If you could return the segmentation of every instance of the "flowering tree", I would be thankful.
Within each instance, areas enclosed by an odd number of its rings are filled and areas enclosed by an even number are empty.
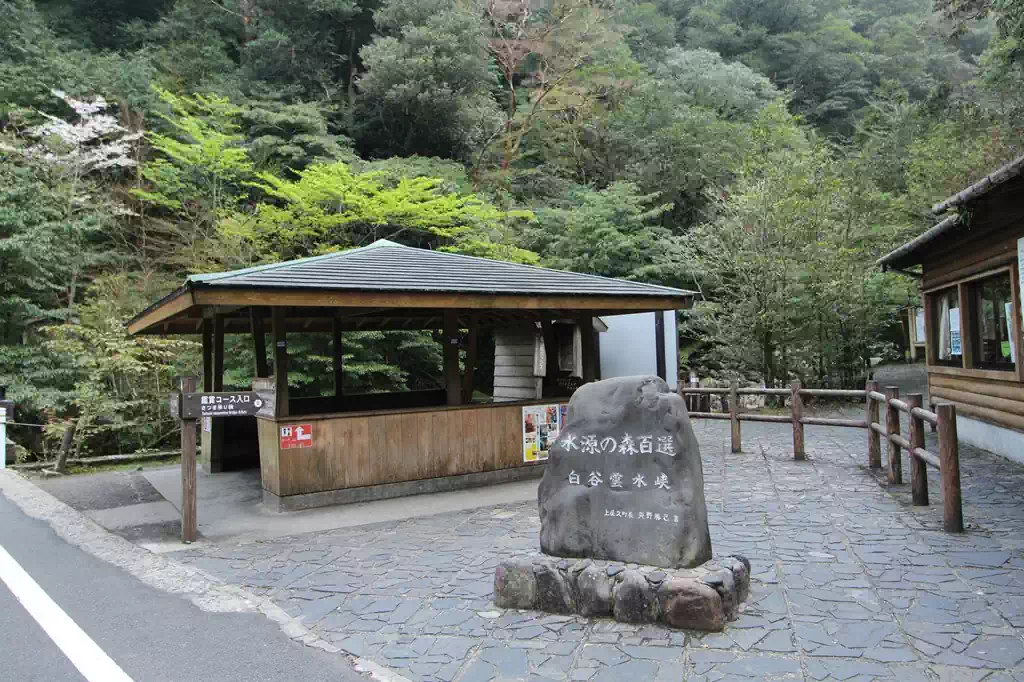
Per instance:
[[[142,135],[125,129],[109,111],[111,107],[104,98],[98,96],[88,100],[71,97],[61,90],[52,90],[53,95],[62,100],[70,110],[67,120],[41,112],[43,122],[26,130],[9,142],[0,141],[0,150],[22,160],[46,184],[51,219],[46,223],[45,232],[33,236],[34,242],[47,247],[48,286],[59,288],[67,319],[73,319],[83,277],[107,259],[101,244],[107,237],[104,230],[118,214],[131,213],[128,209],[115,203],[97,188],[92,177],[106,171],[136,167],[136,143]]]

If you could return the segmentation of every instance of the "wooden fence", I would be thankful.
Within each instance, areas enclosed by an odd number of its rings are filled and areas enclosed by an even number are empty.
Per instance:
[[[901,450],[905,449],[910,456],[913,505],[925,506],[929,504],[928,484],[926,465],[940,470],[944,513],[944,529],[948,532],[963,532],[962,502],[955,406],[951,404],[938,404],[934,413],[922,408],[923,394],[908,394],[905,400],[900,400],[898,387],[889,386],[881,393],[878,382],[871,381],[861,390],[804,389],[798,381],[786,389],[764,388],[740,388],[735,381],[727,388],[701,388],[679,387],[682,397],[720,395],[727,404],[727,412],[691,411],[690,418],[728,420],[731,425],[731,452],[741,452],[741,422],[787,423],[792,425],[794,459],[805,460],[804,427],[808,425],[860,428],[867,429],[868,466],[874,469],[881,469],[881,438],[885,437],[887,448],[886,474],[890,484],[903,484]],[[865,413],[864,419],[828,418],[803,416],[803,401],[805,397],[864,399]],[[771,415],[739,412],[739,398],[746,395],[782,396],[790,399],[790,415]],[[925,449],[925,421],[938,433],[938,455]],[[901,434],[900,412],[908,414],[910,421],[909,439]],[[885,406],[885,422],[880,422],[880,404]]]

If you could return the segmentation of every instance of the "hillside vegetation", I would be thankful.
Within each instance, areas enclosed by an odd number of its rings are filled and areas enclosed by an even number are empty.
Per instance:
[[[893,354],[895,316],[916,298],[913,281],[874,268],[876,258],[931,224],[927,207],[1021,153],[1024,94],[1021,67],[1022,2],[1008,0],[571,0],[0,0],[0,375],[24,422],[79,418],[78,453],[153,449],[175,438],[164,402],[174,375],[199,372],[195,338],[128,338],[123,322],[194,273],[224,270],[364,245],[376,239],[699,290],[698,305],[683,318],[681,364],[702,374],[733,374],[774,385],[799,377],[809,384],[853,385],[862,379],[867,357]],[[402,390],[437,385],[440,349],[428,332],[346,333],[346,391]],[[329,391],[329,339],[312,335],[293,344],[295,395]],[[229,339],[227,385],[247,386],[253,373],[251,340]],[[19,440],[40,449],[30,430],[14,430]]]

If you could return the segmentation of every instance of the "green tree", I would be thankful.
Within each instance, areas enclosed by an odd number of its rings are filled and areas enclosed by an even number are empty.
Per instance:
[[[356,132],[361,153],[367,156],[420,155],[466,160],[497,126],[497,107],[489,95],[494,78],[490,70],[482,8],[475,0],[387,0],[374,16],[380,34],[359,53],[367,69],[360,80]]]

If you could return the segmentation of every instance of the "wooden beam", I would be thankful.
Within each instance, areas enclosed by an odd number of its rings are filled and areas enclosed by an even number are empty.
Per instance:
[[[341,320],[334,317],[332,327],[332,342],[333,362],[334,382],[335,396],[343,396],[343,378],[344,372],[343,349],[343,344]]]
[[[252,306],[257,305],[308,307],[360,307],[461,309],[530,310],[553,310],[564,311],[585,310],[628,313],[683,309],[689,307],[692,296],[585,296],[563,295],[510,295],[422,292],[377,292],[316,290],[308,291],[223,289],[210,288],[195,291],[193,295],[197,304],[202,306],[221,305]]]
[[[462,393],[462,403],[467,404],[472,403],[474,371],[477,363],[478,347],[478,321],[475,314],[469,315],[469,330],[464,371]]]
[[[256,378],[266,378],[270,376],[267,357],[265,341],[264,316],[264,309],[258,306],[250,307],[250,321],[253,337],[256,367]]]
[[[213,320],[209,318],[203,318],[201,322],[201,331],[203,362],[203,391],[209,392],[213,390],[214,362],[214,333]]]
[[[288,363],[286,329],[286,313],[283,308],[275,307],[272,311],[272,329],[274,345],[274,367],[276,416],[289,416],[288,389]]]
[[[224,317],[221,315],[215,315],[213,323],[213,374],[212,391],[219,392],[223,391],[224,381]]]
[[[155,305],[129,322],[128,327],[129,334],[134,335],[145,329],[159,324],[188,310],[196,304],[190,290],[182,289]]]
[[[444,311],[442,340],[443,344],[443,358],[444,380],[447,393],[447,405],[452,406],[461,405],[458,337],[459,333],[456,310]]]

